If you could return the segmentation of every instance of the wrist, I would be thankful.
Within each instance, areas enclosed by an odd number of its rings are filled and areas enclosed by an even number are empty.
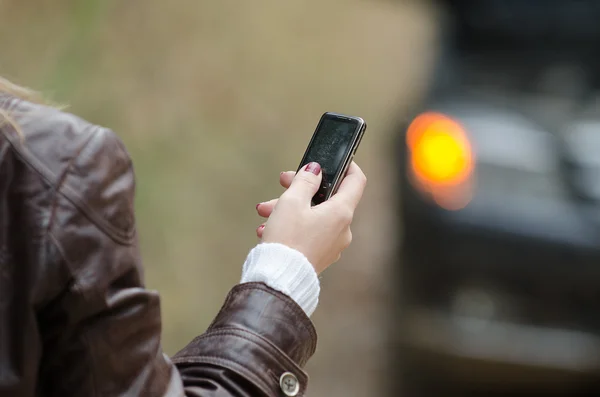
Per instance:
[[[241,281],[242,283],[253,282],[262,282],[274,289],[287,295],[295,301],[305,312],[309,317],[317,307],[320,290],[319,280],[313,266],[302,253],[285,245],[277,243],[261,243],[251,250],[244,264]]]

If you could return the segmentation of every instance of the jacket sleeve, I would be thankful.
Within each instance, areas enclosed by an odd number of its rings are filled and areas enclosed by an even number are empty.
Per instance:
[[[304,395],[308,379],[301,368],[315,351],[316,335],[312,324],[304,312],[293,300],[261,283],[245,283],[232,288],[217,316],[206,332],[193,340],[172,359],[163,354],[160,343],[161,319],[158,294],[144,288],[133,213],[134,177],[130,158],[120,140],[110,131],[98,128],[73,160],[57,188],[60,193],[53,208],[56,214],[50,233],[56,250],[74,277],[68,293],[63,298],[65,331],[54,337],[41,373],[46,386],[56,394],[122,396],[259,396]]]

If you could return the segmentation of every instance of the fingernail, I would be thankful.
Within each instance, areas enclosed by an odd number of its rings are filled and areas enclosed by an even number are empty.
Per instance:
[[[256,206],[256,210],[258,210],[259,206],[263,203],[258,203]]]
[[[321,167],[318,163],[314,162],[310,162],[305,168],[305,171],[313,173],[315,175],[319,175],[320,171],[321,171]]]
[[[260,225],[258,229],[259,230],[261,230],[265,228],[265,225]]]

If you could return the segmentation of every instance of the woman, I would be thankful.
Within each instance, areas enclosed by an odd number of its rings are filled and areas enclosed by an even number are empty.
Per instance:
[[[171,359],[162,353],[160,342],[161,322],[158,294],[144,289],[134,216],[134,176],[131,161],[121,141],[111,131],[39,103],[31,93],[0,78],[0,396],[302,396],[305,392],[308,378],[301,368],[315,351],[316,334],[309,317],[317,306],[319,290],[318,274],[335,262],[351,240],[350,226],[353,212],[361,197],[367,179],[355,163],[334,198],[314,208],[309,204],[321,181],[320,165],[312,163],[296,175],[292,172],[281,173],[280,183],[288,190],[278,199],[257,205],[257,212],[268,221],[256,230],[262,242],[250,252],[243,266],[241,283],[232,289],[219,313],[205,333],[196,338]]]

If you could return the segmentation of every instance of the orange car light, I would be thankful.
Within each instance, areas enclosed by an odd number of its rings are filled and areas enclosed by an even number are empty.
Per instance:
[[[469,177],[473,170],[474,162],[472,150],[464,129],[459,123],[444,115],[437,113],[424,113],[416,118],[409,127],[407,137],[407,142],[411,152],[411,164],[416,177],[427,184],[442,185],[454,185],[459,184]]]
[[[471,200],[471,181],[475,163],[474,155],[465,130],[458,122],[443,114],[434,112],[428,112],[420,115],[413,120],[407,132],[407,142],[410,152],[410,164],[413,176],[418,187],[429,194],[438,205],[449,210],[454,210],[462,208]]]

